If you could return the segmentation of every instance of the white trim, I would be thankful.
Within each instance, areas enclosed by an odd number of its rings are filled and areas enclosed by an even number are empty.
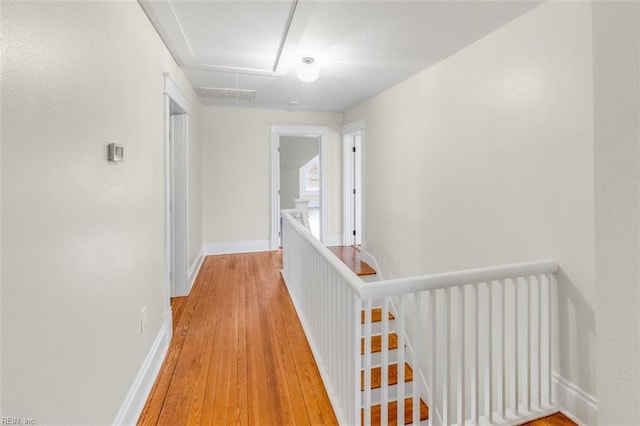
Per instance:
[[[279,203],[280,173],[279,142],[280,134],[274,131],[274,126],[272,126],[271,149],[271,223],[270,246],[271,250],[275,250],[279,248],[280,244],[280,237],[279,233],[280,225],[280,201]]]
[[[358,120],[347,124],[343,126],[342,131],[343,135],[354,133],[356,133],[365,129],[366,125],[366,121],[364,120]]]
[[[171,238],[173,251],[172,264],[173,277],[171,296],[176,297],[185,296],[189,294],[188,252],[189,242],[188,233],[189,226],[188,171],[188,137],[189,115],[184,113],[170,115],[172,136],[170,141],[171,149],[171,165],[172,169],[171,178],[172,185],[171,192],[171,201],[173,205],[172,214],[172,234]]]
[[[308,136],[313,137],[328,134],[328,126],[322,125],[271,125],[271,132],[279,134],[279,136],[297,136],[301,137]]]
[[[168,72],[163,72],[164,80],[164,93],[173,99],[185,112],[185,113],[189,114],[191,105],[189,98],[185,93],[177,82],[172,77]]]
[[[597,424],[597,402],[596,398],[583,390],[573,383],[564,378],[555,372],[552,373],[554,402],[559,409],[572,420],[580,425],[593,425]]]
[[[187,272],[188,276],[189,288],[189,294],[193,286],[198,274],[201,268],[204,258],[204,247],[201,248],[196,256],[193,263]]]
[[[136,424],[150,393],[168,350],[172,335],[172,316],[171,311],[168,311],[157,336],[130,389],[113,422],[113,425],[129,425]]]
[[[325,242],[328,237],[328,138],[327,134],[329,129],[325,126],[326,132],[319,135],[320,139],[319,153],[320,163],[320,192],[319,196],[320,208],[320,241]]]
[[[364,168],[363,155],[365,132],[365,120],[360,120],[343,126],[343,236],[343,245],[362,244],[364,227],[363,225],[364,215],[363,209],[364,203],[364,186],[362,177],[364,174]],[[360,222],[355,224],[353,219],[355,215],[360,215]],[[357,147],[357,153],[355,159],[356,163],[355,165],[352,148]],[[357,190],[357,196],[354,207],[353,189]],[[356,239],[354,239],[353,230],[356,230]],[[356,177],[356,172],[359,168],[359,175]],[[360,136],[359,141],[355,136]]]
[[[353,214],[352,210],[351,193],[350,193],[352,186],[351,177],[352,175],[350,161],[352,145],[351,142],[351,135],[347,134],[343,134],[343,238],[342,245],[347,246],[352,244],[353,238],[351,233],[352,229],[352,222],[351,218]]]
[[[279,159],[279,141],[281,136],[318,137],[319,141],[320,173],[320,192],[319,196],[320,208],[320,241],[324,242],[328,237],[328,139],[329,127],[324,125],[271,125],[271,227],[269,239],[269,246],[271,250],[279,249],[280,243],[280,199],[278,192],[280,186],[279,175],[280,164]]]
[[[189,99],[179,85],[168,72],[164,72],[164,121],[165,189],[165,273],[165,285],[167,297],[165,303],[165,309],[170,312],[170,298],[173,293],[171,274],[173,258],[172,251],[174,240],[172,234],[172,219],[171,208],[172,188],[173,184],[172,177],[173,173],[172,150],[170,136],[172,124],[171,115],[171,103],[172,101],[187,114],[188,114],[191,107]],[[185,164],[182,167],[185,174],[185,203],[188,203],[184,206],[185,218],[185,222],[184,239],[185,243],[184,250],[188,247],[188,218],[189,214],[188,199],[188,177],[189,173],[188,166],[188,120],[184,119]],[[183,271],[186,280],[186,253],[185,256],[185,271]]]
[[[256,252],[271,251],[270,240],[253,240],[251,241],[216,242],[205,243],[203,247],[205,256],[212,255]]]

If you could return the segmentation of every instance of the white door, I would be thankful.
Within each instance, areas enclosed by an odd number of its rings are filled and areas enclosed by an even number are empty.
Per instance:
[[[353,244],[357,245],[361,245],[362,241],[362,187],[361,183],[362,179],[361,168],[362,133],[354,134],[352,151],[353,159],[353,175],[352,179],[353,185],[352,197],[353,213]]]
[[[343,189],[344,193],[344,233],[343,240],[345,245],[362,245],[362,239],[362,153],[363,131],[345,134],[343,139],[344,147],[343,155],[344,165],[343,171],[344,183]]]

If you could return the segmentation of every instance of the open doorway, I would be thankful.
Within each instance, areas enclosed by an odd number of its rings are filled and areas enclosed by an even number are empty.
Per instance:
[[[311,233],[320,240],[320,165],[319,152],[320,138],[315,136],[296,137],[292,136],[280,136],[280,195],[280,209],[295,209],[295,199],[303,199],[308,201],[309,222]]]
[[[170,297],[187,296],[190,291],[190,284],[187,275],[188,219],[188,181],[187,177],[189,105],[189,100],[169,74],[165,74],[165,203],[167,284]]]
[[[281,225],[281,210],[295,207],[292,200],[300,198],[309,200],[310,223],[312,232],[321,242],[325,241],[327,234],[327,167],[326,163],[328,126],[300,125],[273,125],[272,130],[272,176],[271,249],[275,250],[280,247]]]

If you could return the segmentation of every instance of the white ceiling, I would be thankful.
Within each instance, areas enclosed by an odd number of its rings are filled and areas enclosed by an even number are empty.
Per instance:
[[[264,108],[342,112],[447,57],[538,5],[541,1],[519,0],[486,1],[482,0],[464,1],[449,0],[433,1],[320,1],[290,0],[268,1],[138,0],[195,89],[202,87],[255,90],[255,99],[247,92],[231,98],[214,97],[205,92],[199,93],[204,103],[214,105],[233,105]],[[313,56],[319,64],[320,78],[311,84],[297,80],[297,66],[303,56]],[[289,105],[289,99],[298,99],[298,106]]]

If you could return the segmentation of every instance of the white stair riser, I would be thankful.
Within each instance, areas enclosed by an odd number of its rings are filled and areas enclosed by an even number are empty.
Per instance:
[[[381,400],[382,388],[376,389],[371,389],[371,397],[372,405],[376,405],[381,404]],[[388,402],[395,401],[397,400],[398,385],[394,385],[392,386],[388,386]],[[404,397],[406,398],[412,396],[413,388],[413,382],[405,382],[405,386]],[[364,406],[364,392],[361,392],[361,402]]]
[[[382,363],[382,352],[371,353],[371,363],[372,367],[380,366]],[[397,363],[398,351],[394,349],[388,352],[388,361],[390,364]],[[364,355],[361,355],[361,367],[364,368]],[[406,359],[406,354],[405,357]]]
[[[382,322],[373,322],[372,325],[372,335],[378,334],[382,334]],[[394,320],[389,320],[388,324],[389,330],[389,332],[395,332],[396,330],[396,325]],[[361,335],[364,336],[365,334],[365,328],[364,323],[361,327]]]

